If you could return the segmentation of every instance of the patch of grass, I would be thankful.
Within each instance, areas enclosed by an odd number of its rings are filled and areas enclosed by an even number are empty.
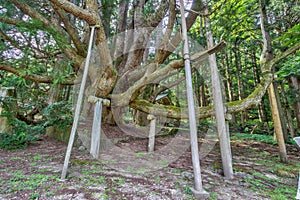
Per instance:
[[[161,180],[161,178],[160,177],[156,177],[154,180],[157,182],[160,182]]]
[[[28,166],[34,167],[38,166],[38,163],[36,162],[32,162],[28,164],[30,165]]]
[[[267,177],[267,176],[256,171],[253,171],[251,174],[255,177],[253,178],[247,178],[245,179],[246,181],[249,185],[251,189],[251,190],[256,191],[262,194],[268,195],[272,200],[284,200],[293,199],[297,193],[296,188],[294,185],[290,186],[284,181],[283,183],[280,179],[275,179]]]
[[[116,183],[120,185],[121,183],[121,185],[125,183],[126,182],[124,178],[123,178],[117,177],[119,178],[113,179]]]
[[[264,181],[260,180],[261,179],[249,178],[245,178],[246,182],[250,185],[251,190],[255,191],[259,191],[264,189],[263,188],[265,187],[265,185]]]
[[[21,160],[23,158],[16,156],[11,157],[9,158],[14,161]]]
[[[273,136],[258,134],[253,134],[239,133],[235,133],[231,136],[231,140],[238,141],[242,142],[242,141],[246,140],[250,140],[254,141],[263,142],[269,144],[278,144],[276,143],[278,142],[274,141]]]
[[[9,190],[8,188],[7,193],[14,193],[20,191],[29,191],[34,190],[34,191],[38,190],[41,185],[42,185],[46,186],[49,180],[55,180],[56,176],[51,175],[39,174],[33,174],[29,176],[24,174],[22,170],[16,170],[11,174],[11,178],[10,178],[8,183],[6,180],[6,184],[9,185]],[[35,196],[39,193],[36,193],[36,194],[32,196]],[[35,199],[37,198],[32,198]]]
[[[145,152],[139,152],[135,153],[135,156],[137,157],[141,157],[146,154],[145,153]]]
[[[101,194],[100,197],[100,199],[109,199],[109,196],[106,194]]]
[[[69,161],[75,165],[90,165],[95,164],[95,161],[91,160],[87,160],[77,159],[72,159]]]
[[[297,188],[295,187],[289,187],[281,186],[283,187],[279,187],[274,190],[275,191],[270,191],[269,195],[270,195],[271,200],[285,200],[294,199],[296,195],[297,191]]]
[[[82,179],[86,181],[86,185],[89,186],[93,186],[106,185],[105,181],[106,177],[105,176],[91,175],[86,175],[88,176],[84,176]]]
[[[184,170],[180,169],[173,169],[172,168],[171,173],[177,174],[181,174]]]
[[[188,186],[185,186],[184,189],[185,193],[190,194],[188,195],[192,195],[193,194],[191,189],[190,188],[192,187]]]
[[[209,200],[217,200],[218,198],[218,196],[216,192],[214,192],[210,193],[210,195]]]
[[[33,160],[36,161],[42,160],[41,159],[43,156],[40,154],[36,154],[38,155],[33,156]]]
[[[29,197],[30,200],[34,200],[39,198],[40,196],[40,194],[38,193],[32,193],[34,194],[30,194]]]

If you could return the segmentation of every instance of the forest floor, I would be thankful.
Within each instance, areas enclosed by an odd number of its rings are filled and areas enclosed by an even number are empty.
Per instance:
[[[73,146],[68,172],[67,180],[60,180],[61,170],[63,165],[67,144],[66,144],[44,136],[40,140],[24,149],[14,150],[0,150],[0,200],[53,199],[110,199],[114,200],[125,199],[151,199],[155,200],[194,199],[190,189],[193,185],[193,174],[190,149],[185,152],[175,161],[156,171],[140,173],[130,173],[120,172],[106,163],[92,159],[87,151]],[[227,180],[222,175],[219,145],[215,145],[208,155],[201,159],[201,169],[204,189],[211,194],[208,199],[279,199],[294,199],[297,193],[298,175],[300,168],[300,152],[293,143],[287,145],[289,162],[285,164],[279,162],[277,145],[269,144],[253,139],[246,139],[240,134],[233,134],[231,141],[235,179]],[[144,147],[146,142],[128,141],[128,145],[132,148]],[[168,137],[157,138],[156,143],[163,143]]]

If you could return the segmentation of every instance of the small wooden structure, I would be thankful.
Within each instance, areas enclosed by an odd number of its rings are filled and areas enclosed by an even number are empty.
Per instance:
[[[149,139],[148,148],[148,152],[153,152],[154,150],[155,139],[156,129],[156,117],[153,115],[149,114],[147,117],[148,120],[150,120],[150,124]]]

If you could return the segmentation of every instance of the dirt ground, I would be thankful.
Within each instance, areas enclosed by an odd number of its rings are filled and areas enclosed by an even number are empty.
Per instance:
[[[193,187],[193,173],[190,149],[186,151],[175,161],[158,170],[147,172],[138,172],[134,170],[130,172],[119,171],[106,162],[92,159],[87,150],[73,146],[68,172],[67,180],[60,180],[61,171],[64,161],[67,144],[44,136],[40,140],[26,148],[12,151],[0,150],[0,200],[23,199],[76,199],[80,200],[87,199],[136,199],[163,200],[172,199],[194,199],[190,188]],[[250,140],[246,141],[236,139],[231,141],[235,178],[229,181],[223,177],[219,146],[215,145],[213,149],[201,161],[202,180],[204,189],[211,194],[209,199],[290,199],[296,197],[300,154],[294,145],[288,145],[289,159],[289,164],[281,164],[277,155],[277,146]],[[118,144],[139,152],[147,149],[147,140],[130,140],[124,141]],[[167,137],[160,137],[156,139],[156,146],[162,146],[171,138]]]

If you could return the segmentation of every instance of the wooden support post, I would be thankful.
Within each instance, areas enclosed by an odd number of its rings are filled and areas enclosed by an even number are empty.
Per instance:
[[[211,54],[213,55],[209,55],[209,62],[211,73],[212,90],[213,96],[213,102],[214,108],[216,115],[217,127],[220,143],[220,147],[222,160],[222,164],[225,177],[228,179],[232,179],[233,177],[232,157],[231,150],[229,131],[229,128],[226,127],[225,116],[225,112],[222,95],[220,80],[217,66],[215,54]],[[208,17],[205,18],[206,22],[206,31],[208,48],[209,48],[213,46],[213,39],[210,27],[210,22]],[[208,8],[206,8],[204,13],[208,13]]]
[[[93,103],[97,105],[95,105],[93,122],[91,138],[91,142],[90,153],[91,154],[93,158],[98,158],[99,154],[100,145],[101,133],[101,129],[102,111],[102,105],[108,106],[110,105],[110,101],[106,99],[98,98],[93,96],[89,96],[88,101],[89,103]]]
[[[98,158],[100,145],[101,131],[101,127],[102,109],[102,101],[98,101],[95,106],[94,113],[93,123],[92,130],[91,141],[90,154],[91,154],[93,158]]]
[[[84,93],[84,90],[87,78],[88,73],[89,63],[91,55],[91,51],[93,42],[95,27],[94,25],[92,28],[91,26],[91,31],[88,49],[88,52],[85,64],[85,66],[79,93],[76,106],[74,119],[68,145],[64,162],[64,165],[62,170],[61,179],[63,180],[66,178],[68,166],[70,158],[71,152],[73,145],[78,124],[82,101]]]
[[[156,121],[156,117],[153,115],[149,114],[147,117],[148,120],[150,120],[150,124],[149,139],[148,148],[148,152],[153,152],[154,150],[155,141]]]
[[[198,144],[197,130],[196,121],[194,101],[193,93],[192,80],[190,61],[188,42],[186,22],[184,9],[184,5],[183,0],[180,0],[180,8],[182,24],[182,34],[184,42],[184,59],[185,69],[186,81],[187,93],[188,105],[189,117],[190,137],[191,147],[192,159],[194,174],[194,188],[191,188],[192,191],[195,197],[200,198],[204,198],[210,195],[203,189],[202,184],[201,172],[199,155]]]

